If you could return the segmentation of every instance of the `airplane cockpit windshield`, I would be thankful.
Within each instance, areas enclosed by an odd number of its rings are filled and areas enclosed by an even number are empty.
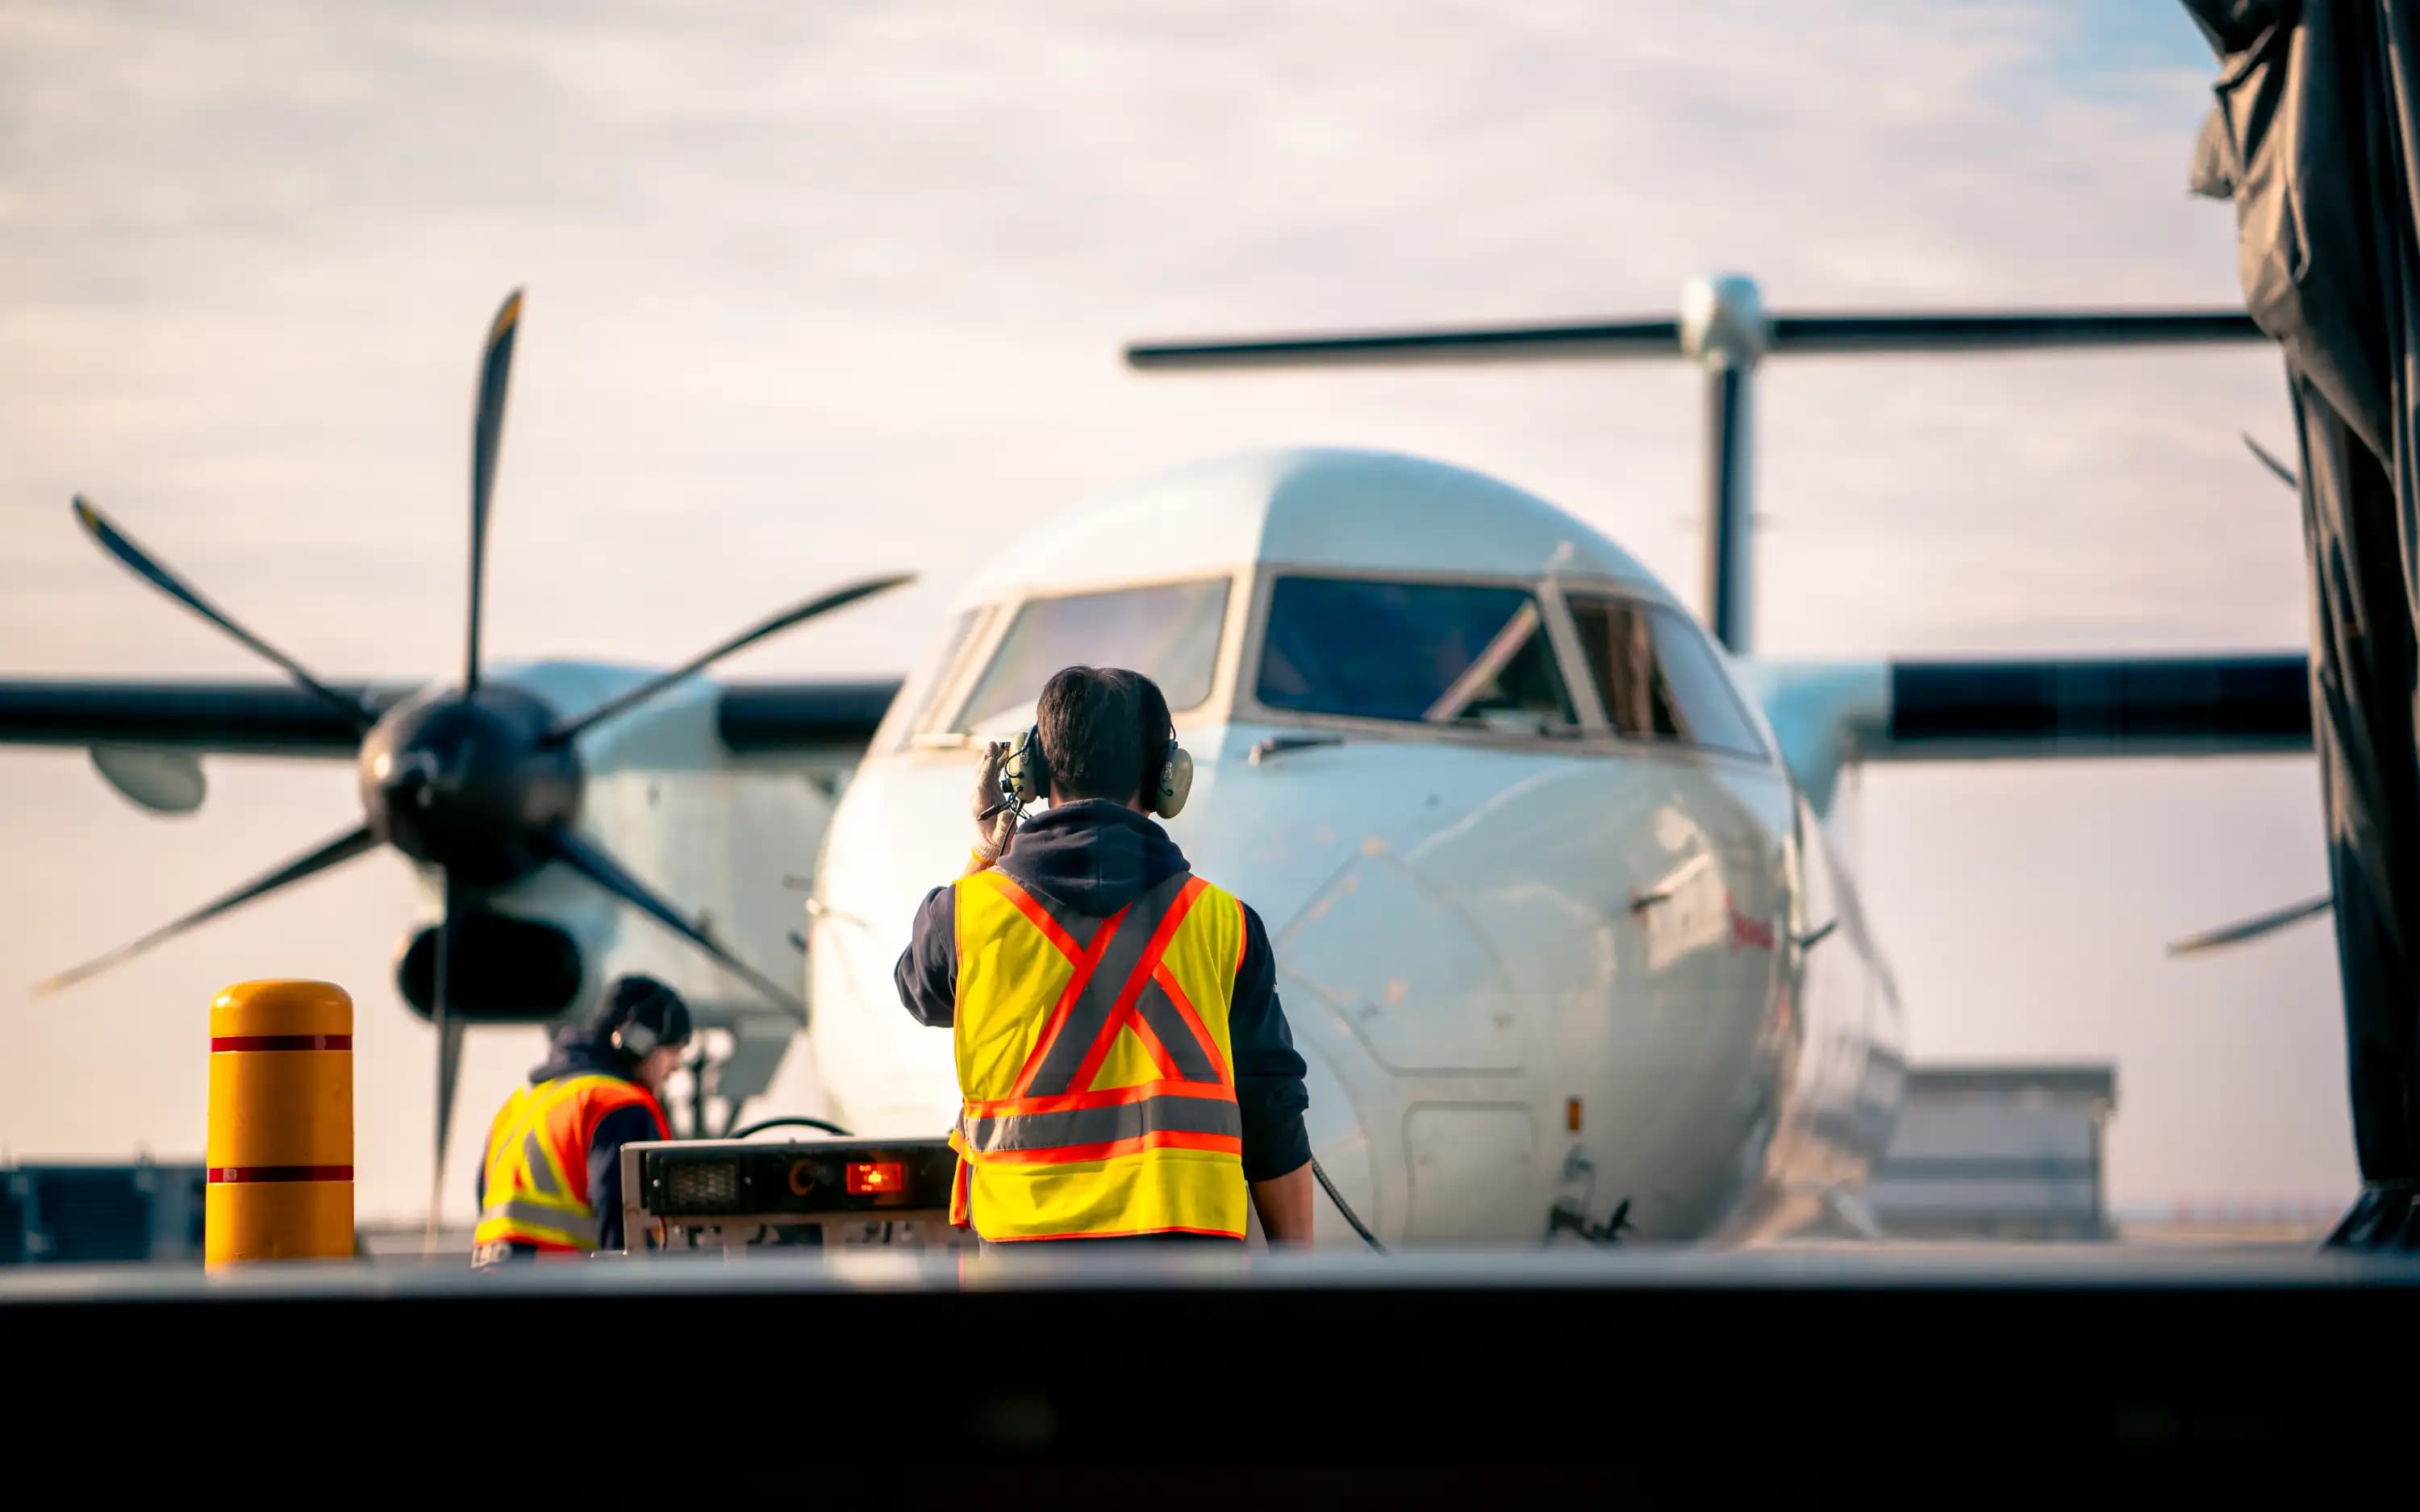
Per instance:
[[[1022,605],[949,730],[957,733],[980,733],[1028,718],[1048,677],[1069,665],[1122,666],[1142,672],[1158,685],[1173,714],[1202,704],[1211,690],[1229,594],[1228,579],[1215,579],[1034,599]]]
[[[1607,722],[1617,735],[1638,740],[1669,741],[1762,760],[1769,754],[1702,637],[1673,610],[1612,595],[1574,593],[1567,597],[1568,607]]]
[[[1521,586],[1284,576],[1273,583],[1255,693],[1270,710],[1544,733],[1575,731],[1575,713],[1533,594]]]

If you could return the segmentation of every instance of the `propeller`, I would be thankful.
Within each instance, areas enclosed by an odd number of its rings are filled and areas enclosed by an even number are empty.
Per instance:
[[[2334,903],[2332,892],[2168,943],[2166,953],[2173,957],[2199,953],[2257,938],[2329,911]],[[2296,473],[2246,432],[2241,438],[2257,460],[2290,488],[2300,488]]]
[[[349,719],[358,733],[366,733],[377,723],[378,715],[360,701],[331,688],[291,658],[246,630],[150,555],[79,493],[71,503],[76,521],[101,548],[128,568],[259,655],[286,671],[297,683]]]
[[[485,551],[485,542],[512,355],[522,304],[522,290],[516,288],[503,302],[490,325],[481,363],[479,394],[474,409],[466,646],[463,688],[465,696],[475,694],[479,686]]]
[[[436,1254],[444,1173],[465,1026],[448,1019],[448,978],[451,965],[458,884],[450,872],[442,879],[441,915],[435,938],[431,988],[431,1022],[437,1047],[434,1152],[424,1237],[424,1256],[432,1257]]]
[[[1754,281],[1734,273],[1690,280],[1675,317],[1388,331],[1316,332],[1233,339],[1136,342],[1125,347],[1126,365],[1138,371],[1242,370],[1314,365],[1465,364],[1478,363],[1691,360],[1704,369],[1705,401],[1702,520],[1705,621],[1715,640],[1735,656],[1752,650],[1756,516],[1751,501],[1754,372],[1767,356],[2015,351],[2257,342],[2270,338],[2242,311],[2191,309],[1767,313]]]
[[[804,602],[723,641],[677,667],[609,700],[575,718],[559,722],[546,733],[544,745],[561,748],[608,718],[651,699],[722,657],[804,621],[912,579],[913,574],[894,574],[859,581]]]
[[[2324,895],[2171,942],[2166,953],[2176,956],[2196,953],[2262,936],[2332,909],[2333,894]]]
[[[486,538],[513,349],[524,294],[517,287],[507,296],[491,321],[483,351],[473,424],[463,697],[474,697],[479,688]],[[436,1251],[445,1167],[464,1029],[448,1019],[447,1009],[457,909],[456,874],[449,869],[442,873],[441,915],[435,937],[430,989],[430,1007],[437,1051],[434,1145],[423,1254],[432,1257]]]
[[[784,1009],[801,1026],[806,1023],[806,1007],[797,996],[751,967],[702,928],[681,918],[672,907],[628,872],[619,863],[600,847],[563,825],[550,831],[548,838],[558,858],[605,890],[649,915],[758,989],[768,1000]]]
[[[801,1025],[807,1013],[798,995],[753,968],[576,828],[584,780],[577,742],[603,722],[640,707],[725,656],[809,620],[913,579],[909,573],[870,578],[810,598],[574,717],[565,717],[522,689],[483,679],[481,637],[486,545],[523,290],[508,294],[489,324],[480,361],[473,432],[465,651],[459,687],[433,688],[380,710],[333,688],[217,608],[81,496],[74,498],[75,519],[118,563],[280,669],[347,718],[363,736],[356,759],[364,821],[327,842],[148,934],[36,985],[43,995],[77,983],[209,921],[386,844],[434,873],[442,894],[427,1005],[437,1040],[435,1147],[426,1243],[433,1249],[464,1036],[461,924],[483,913],[487,894],[559,864],[685,939]]]
[[[440,1018],[438,1026],[437,1118],[430,1196],[424,1243],[424,1256],[436,1254],[445,1159],[448,1148],[460,1063],[467,1025],[458,1020],[448,1021]]]
[[[50,995],[139,955],[164,941],[255,900],[367,853],[376,843],[366,825],[354,828],[163,927],[113,951],[36,983],[32,991],[39,995]]]

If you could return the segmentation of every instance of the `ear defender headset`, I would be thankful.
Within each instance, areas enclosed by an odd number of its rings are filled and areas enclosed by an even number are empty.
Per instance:
[[[1040,740],[1038,723],[1031,726],[1003,762],[999,773],[1002,795],[1021,813],[1025,807],[1047,795],[1050,784],[1047,759]],[[1158,781],[1148,807],[1152,813],[1162,820],[1171,820],[1183,810],[1193,781],[1193,761],[1178,743],[1171,726],[1160,762]]]
[[[643,1058],[664,1042],[662,1035],[639,1018],[642,1012],[659,1004],[665,1004],[673,995],[661,983],[652,983],[647,995],[628,1006],[620,1024],[613,1030],[610,1039],[614,1047],[635,1057]]]

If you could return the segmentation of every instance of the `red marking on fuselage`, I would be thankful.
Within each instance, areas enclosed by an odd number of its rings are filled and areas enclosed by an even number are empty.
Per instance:
[[[1738,909],[1734,901],[1727,894],[1726,903],[1730,923],[1730,946],[1734,951],[1745,946],[1771,951],[1775,947],[1776,933],[1772,923],[1748,918]]]

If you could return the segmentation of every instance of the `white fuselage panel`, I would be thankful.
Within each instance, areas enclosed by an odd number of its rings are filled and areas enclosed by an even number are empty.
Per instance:
[[[1385,1239],[1402,1243],[1537,1243],[1558,1198],[1579,1204],[1593,1224],[1625,1197],[1639,1238],[1704,1238],[1751,1208],[1788,1113],[1791,1042],[1807,1030],[1780,990],[1790,962],[1792,793],[1776,767],[1601,741],[1540,751],[1373,739],[1281,751],[1254,765],[1248,754],[1269,727],[1221,724],[1186,732],[1198,769],[1190,804],[1167,828],[1198,871],[1254,906],[1270,931],[1289,1026],[1313,1070],[1311,1128],[1319,1158]],[[965,867],[973,753],[944,748],[875,757],[860,769],[835,816],[818,879],[809,961],[814,1064],[841,1121],[860,1132],[930,1134],[948,1129],[958,1108],[949,1036],[908,1017],[892,976],[922,898]]]

